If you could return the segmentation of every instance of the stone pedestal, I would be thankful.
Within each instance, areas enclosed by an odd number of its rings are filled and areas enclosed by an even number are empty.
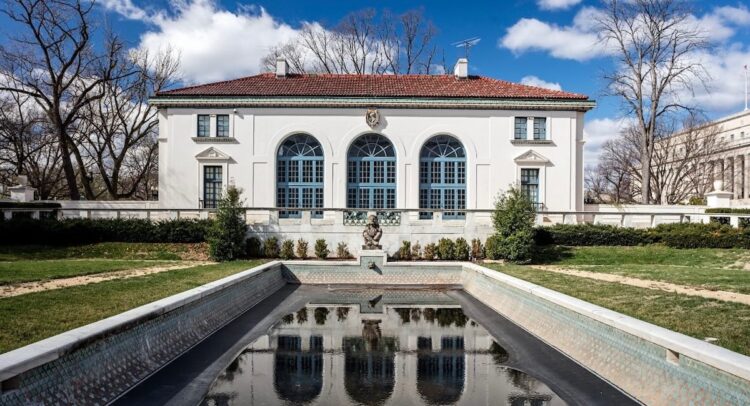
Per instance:
[[[31,187],[23,185],[19,185],[17,186],[13,186],[8,188],[10,195],[11,200],[22,202],[30,202],[34,200],[34,193],[35,189]]]
[[[729,208],[731,204],[731,200],[734,194],[731,192],[723,190],[723,181],[714,181],[714,191],[706,193],[706,198],[708,207],[713,208]]]

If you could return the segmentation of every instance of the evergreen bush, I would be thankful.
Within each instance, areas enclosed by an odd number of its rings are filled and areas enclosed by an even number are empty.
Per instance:
[[[479,260],[484,259],[485,255],[484,250],[484,248],[480,239],[474,239],[472,240],[471,251],[471,256],[472,260]]]
[[[320,259],[324,259],[327,258],[330,252],[328,248],[328,246],[325,240],[326,239],[317,239],[315,243],[314,249],[316,257]]]
[[[284,240],[281,246],[281,248],[279,254],[280,258],[286,260],[290,260],[294,258],[294,242],[291,240]]]
[[[398,258],[402,260],[411,260],[411,245],[410,241],[408,241],[404,240],[398,252]]]
[[[264,257],[269,258],[279,258],[279,245],[277,237],[268,237],[264,242]]]
[[[301,259],[305,259],[309,256],[307,255],[308,251],[308,244],[306,240],[300,238],[297,242],[296,251],[297,256]]]
[[[336,252],[337,258],[344,259],[351,258],[352,256],[348,248],[348,245],[344,242],[339,242],[337,246]]]
[[[263,256],[262,248],[262,244],[259,238],[255,237],[251,237],[246,240],[246,256],[249,258],[259,258]]]
[[[454,259],[462,261],[468,261],[470,258],[470,248],[467,242],[464,238],[460,237],[455,241],[454,252],[454,256],[453,254]]]
[[[415,260],[418,260],[422,258],[422,250],[421,246],[417,240],[411,247],[411,258]]]
[[[454,251],[455,245],[453,241],[447,238],[442,238],[438,241],[437,250],[437,255],[440,260],[451,260],[455,259]]]
[[[512,186],[509,190],[498,198],[492,217],[496,233],[492,238],[491,257],[495,259],[505,259],[515,262],[525,262],[531,259],[534,243],[534,232],[535,212],[533,204],[529,198],[516,186]],[[487,256],[490,256],[490,251],[488,246]]]
[[[222,196],[218,203],[215,221],[209,231],[208,237],[209,249],[209,254],[211,258],[217,261],[226,261],[235,260],[243,256],[246,250],[245,243],[247,230],[247,226],[243,216],[243,203],[241,199],[241,190],[231,185]]]
[[[424,246],[423,253],[423,259],[428,260],[434,260],[437,253],[437,248],[435,244],[433,243],[429,243]]]

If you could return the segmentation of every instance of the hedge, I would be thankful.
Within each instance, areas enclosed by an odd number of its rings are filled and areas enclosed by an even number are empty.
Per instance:
[[[750,214],[750,208],[709,208],[705,209],[705,214]]]
[[[155,222],[145,219],[40,219],[14,218],[7,221],[0,222],[0,243],[7,244],[71,245],[101,242],[142,242],[175,243],[191,243],[204,242],[209,228],[214,220],[202,220],[180,219]]]
[[[557,225],[549,227],[537,227],[535,235],[535,242],[540,245],[547,245],[551,244],[573,246],[634,246],[658,243],[675,248],[750,248],[750,228],[740,229],[716,223],[703,224],[699,223],[683,223],[681,224],[663,224],[651,229],[638,229],[605,225],[580,224],[576,225]]]
[[[579,225],[557,225],[549,227],[537,227],[535,235],[535,242],[539,245],[554,244],[558,245],[579,246],[630,246],[651,244],[657,242],[652,233],[645,229],[638,229],[608,225],[577,224]]]

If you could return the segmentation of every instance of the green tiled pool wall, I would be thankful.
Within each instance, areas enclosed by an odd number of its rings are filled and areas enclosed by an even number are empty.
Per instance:
[[[680,405],[720,404],[731,405],[750,405],[750,385],[748,381],[681,354],[677,362],[667,360],[666,348],[504,283],[466,268],[463,279],[464,290],[476,298],[637,399],[647,404]]]
[[[286,284],[279,266],[275,266],[198,300],[143,322],[116,334],[101,339],[34,369],[19,375],[18,388],[0,394],[0,406],[22,404],[57,405],[106,404],[185,351]]]
[[[383,264],[383,257],[364,257],[360,264],[350,263],[346,264],[324,263],[317,264],[291,261],[282,263],[285,278],[292,283],[313,284],[351,284],[374,285],[449,285],[460,286],[461,282],[462,266],[458,264],[453,265],[431,264],[423,264],[416,266],[395,262]],[[370,261],[374,263],[374,268],[370,269]]]

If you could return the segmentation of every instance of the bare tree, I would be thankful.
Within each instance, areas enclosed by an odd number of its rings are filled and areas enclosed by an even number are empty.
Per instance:
[[[608,85],[608,92],[620,98],[628,115],[634,118],[633,130],[637,138],[642,164],[640,168],[642,185],[641,202],[647,204],[651,202],[651,160],[653,156],[659,129],[663,122],[671,120],[670,115],[681,113],[693,109],[680,100],[680,94],[692,90],[693,84],[705,79],[707,74],[700,62],[693,57],[696,52],[707,49],[709,45],[701,29],[690,22],[691,15],[688,2],[681,0],[605,0],[605,8],[599,15],[597,23],[600,35],[605,45],[614,52],[616,64],[613,70],[605,75]]]
[[[157,139],[157,109],[148,103],[149,96],[175,83],[178,70],[178,61],[173,52],[169,51],[152,56],[145,51],[131,51],[119,57],[120,63],[112,80],[100,83],[97,92],[104,96],[82,108],[77,138],[84,162],[80,163],[98,176],[103,189],[95,191],[97,197],[106,192],[107,198],[115,200],[134,197],[137,193],[147,196],[141,188],[148,177],[153,175],[158,150]],[[138,74],[123,74],[134,71]]]
[[[73,136],[76,122],[82,109],[104,96],[99,90],[102,84],[112,79],[123,45],[115,36],[106,36],[101,53],[95,49],[92,39],[92,27],[89,20],[94,3],[83,0],[17,0],[6,2],[2,11],[14,22],[22,26],[22,31],[12,39],[9,46],[0,48],[0,66],[3,71],[5,83],[0,84],[0,91],[19,93],[32,97],[46,115],[50,126],[57,138],[61,152],[61,161],[71,199],[80,199],[78,172],[81,172],[80,181],[87,199],[95,198],[90,177],[73,164],[74,158],[79,164],[83,161]]]
[[[31,186],[36,188],[40,199],[46,200],[55,197],[61,197],[65,189],[63,172],[60,165],[61,159],[61,152],[54,133],[50,131],[45,114],[38,108],[30,96],[17,93],[8,93],[0,101],[0,184],[13,184],[17,175],[26,175]]]
[[[702,197],[710,190],[711,178],[704,170],[714,155],[723,148],[724,143],[717,137],[720,130],[716,125],[707,125],[703,119],[692,113],[680,124],[681,130],[675,133],[672,126],[663,126],[656,131],[656,137],[650,156],[643,160],[640,135],[637,125],[631,125],[615,138],[606,142],[603,146],[597,166],[586,173],[586,186],[591,196],[596,200],[617,203],[630,203],[642,198],[642,193],[650,193],[648,201],[660,204],[674,204],[686,202],[692,197]],[[648,189],[644,188],[643,168],[647,160],[649,165],[648,178],[651,185]]]
[[[379,17],[374,9],[364,9],[345,16],[337,26],[330,28],[314,23],[305,24],[297,37],[273,49],[263,60],[263,67],[269,71],[273,70],[278,56],[286,59],[292,71],[298,73],[342,73],[367,74],[433,73],[437,70],[435,62],[440,51],[434,41],[437,31],[432,22],[425,20],[422,10],[411,10],[397,16],[385,10]]]

